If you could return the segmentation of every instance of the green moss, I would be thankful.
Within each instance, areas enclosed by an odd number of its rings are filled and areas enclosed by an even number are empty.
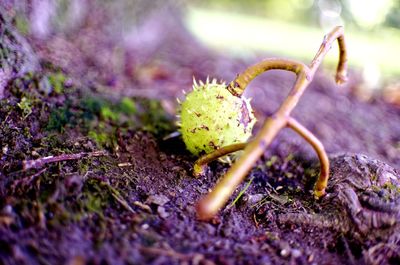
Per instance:
[[[94,97],[85,97],[80,103],[81,108],[87,112],[88,113],[93,115],[94,114],[99,114],[101,109],[101,106],[105,104],[105,101],[102,99]]]
[[[51,111],[46,129],[50,131],[55,130],[60,132],[64,131],[65,126],[70,122],[73,115],[70,110],[68,106],[64,106],[59,108],[58,108]]]
[[[157,137],[162,137],[171,132],[175,130],[175,128],[173,124],[166,114],[162,106],[160,101],[154,100],[149,100],[141,102],[142,108],[142,113],[138,116],[140,116],[140,122],[144,131],[147,131],[153,134]]]
[[[108,190],[103,188],[100,181],[96,179],[88,179],[85,183],[82,196],[83,204],[84,208],[88,211],[90,212],[94,212],[102,215],[103,209],[109,206],[110,200],[111,198],[109,194]]]
[[[101,148],[114,148],[117,144],[116,131],[123,132],[127,130],[141,130],[150,132],[157,136],[163,137],[168,133],[175,129],[173,124],[163,109],[160,102],[155,100],[142,100],[136,101],[131,98],[125,97],[117,101],[112,101],[92,94],[83,96],[83,99],[73,98],[68,94],[58,95],[66,102],[62,107],[52,108],[53,106],[45,105],[41,107],[44,110],[43,115],[47,115],[48,109],[51,109],[47,124],[43,126],[47,131],[65,132],[69,128],[75,128],[84,135],[92,140]],[[25,101],[21,101],[26,105],[21,104],[21,108],[29,110],[30,105]]]
[[[122,127],[127,127],[131,129],[135,129],[134,124],[136,109],[133,99],[125,98],[115,103],[103,98],[95,97],[86,97],[80,102],[81,110],[78,118],[82,123],[81,127],[85,130],[86,135],[96,143],[100,147],[112,148],[117,145],[116,130]]]
[[[43,146],[49,148],[47,149],[53,150],[58,147],[63,146],[64,137],[59,137],[61,136],[57,133],[51,133],[46,136],[47,137],[42,138],[42,144]]]
[[[97,94],[92,94],[74,89],[64,89],[65,77],[60,71],[53,74],[41,76],[28,74],[23,77],[13,80],[8,91],[7,98],[0,101],[0,114],[4,119],[0,128],[0,146],[8,148],[7,155],[17,161],[36,158],[37,154],[42,157],[52,155],[83,152],[95,149],[88,138],[92,139],[101,148],[117,146],[116,131],[144,129],[159,132],[171,127],[171,120],[167,117],[158,101],[144,100],[137,101],[126,97],[116,101],[105,99]],[[111,188],[101,183],[103,181],[90,179],[93,175],[98,176],[115,169],[115,160],[96,158],[48,164],[45,171],[35,178],[35,182],[29,183],[27,179],[23,184],[18,186],[15,193],[21,202],[33,201],[42,205],[45,225],[57,225],[87,218],[94,214],[100,216],[104,215],[104,209],[117,206],[124,202],[125,195],[114,186]],[[78,182],[77,187],[71,186],[68,177],[71,173],[86,177]],[[27,215],[34,215],[38,212],[31,207],[27,207]],[[40,80],[45,80],[46,89],[40,89]],[[29,122],[35,119],[39,126],[30,126]],[[86,175],[90,171],[97,171],[92,175]],[[120,181],[116,186],[125,187]],[[30,175],[37,171],[26,173]]]
[[[51,87],[52,85],[53,91],[57,94],[62,94],[64,91],[64,85],[66,78],[64,74],[60,72],[56,72],[48,76],[48,80],[49,80]]]
[[[101,197],[95,195],[90,193],[87,193],[87,197],[85,205],[87,210],[90,212],[102,213],[102,201]]]
[[[128,97],[124,97],[117,101],[113,101],[100,97],[92,95],[86,95],[76,104],[71,103],[52,111],[47,128],[49,130],[55,130],[62,131],[67,125],[71,124],[78,127],[82,133],[86,135],[102,147],[112,147],[116,145],[116,133],[117,129],[123,132],[125,130],[141,130],[150,132],[157,136],[163,137],[167,134],[175,130],[174,124],[165,112],[159,101],[143,99],[137,101]]]
[[[137,110],[136,104],[131,98],[125,97],[123,97],[118,107],[121,112],[129,115],[134,114],[136,114]]]
[[[115,103],[105,99],[96,97],[87,97],[81,101],[81,105],[84,111],[84,118],[91,120],[96,117],[100,117],[103,121],[111,121],[120,124],[130,118],[137,113],[136,103],[131,99],[126,97]]]
[[[106,131],[96,130],[97,131],[93,130],[88,132],[88,137],[91,139],[96,143],[98,147],[109,148],[113,148],[115,145],[116,147],[116,140],[115,133],[107,133]]]
[[[117,204],[126,203],[126,206],[129,207],[120,192],[109,184],[99,179],[90,179],[85,183],[85,187],[83,192],[84,198],[84,203],[85,207],[88,211],[98,213],[102,213],[103,209],[113,206],[111,204],[113,201]]]
[[[119,118],[119,114],[116,112],[112,110],[110,106],[102,106],[100,110],[100,115],[103,120],[117,121]]]

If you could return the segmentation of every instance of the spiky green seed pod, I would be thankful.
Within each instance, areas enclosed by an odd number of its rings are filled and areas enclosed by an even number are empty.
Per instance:
[[[181,134],[188,150],[192,153],[197,156],[205,153],[209,153],[221,147],[237,143],[242,143],[247,141],[251,135],[254,124],[256,121],[250,104],[250,100],[243,97],[233,96],[227,89],[225,83],[219,84],[214,80],[210,83],[207,78],[205,85],[201,80],[199,86],[194,79],[193,91],[187,94],[186,98],[181,104],[180,118]]]

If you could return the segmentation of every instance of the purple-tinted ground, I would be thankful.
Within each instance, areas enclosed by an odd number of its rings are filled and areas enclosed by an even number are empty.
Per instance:
[[[246,67],[261,58],[240,60],[209,51],[194,40],[176,19],[156,15],[141,26],[137,34],[145,40],[126,44],[110,33],[100,18],[107,17],[107,11],[97,8],[79,26],[67,34],[55,33],[40,39],[33,34],[26,37],[32,50],[21,49],[23,40],[15,37],[11,27],[4,31],[2,43],[12,43],[9,65],[28,66],[11,68],[0,105],[0,144],[2,148],[0,163],[0,263],[5,264],[322,264],[398,264],[400,260],[399,200],[400,132],[400,110],[376,98],[369,102],[361,102],[351,94],[352,88],[357,85],[357,76],[351,72],[349,84],[337,88],[329,71],[320,71],[292,114],[315,134],[324,144],[331,160],[331,177],[328,188],[328,195],[317,203],[310,192],[319,170],[314,151],[294,133],[284,130],[253,168],[245,182],[237,189],[230,203],[251,179],[250,186],[236,204],[225,209],[212,222],[201,222],[196,219],[195,202],[210,189],[230,166],[215,162],[206,177],[197,180],[191,173],[195,158],[186,151],[179,137],[163,140],[164,136],[175,130],[174,121],[175,97],[182,97],[181,89],[190,88],[192,75],[204,80],[208,75],[229,80]],[[294,77],[290,73],[272,72],[257,78],[248,91],[261,125],[263,117],[272,114],[292,86]],[[82,154],[80,159],[37,165],[29,169],[21,162],[53,155],[65,157]],[[155,35],[147,43],[145,33]],[[92,154],[97,151],[105,151],[100,157]],[[162,34],[165,28],[174,29]]]

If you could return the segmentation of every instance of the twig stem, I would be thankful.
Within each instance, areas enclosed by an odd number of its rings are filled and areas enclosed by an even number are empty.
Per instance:
[[[22,162],[24,171],[31,169],[37,169],[41,168],[46,164],[58,162],[72,160],[77,160],[86,157],[95,157],[107,155],[105,151],[96,151],[94,152],[83,152],[75,154],[63,154],[56,156],[49,156],[40,158],[33,160],[26,160]]]
[[[289,118],[287,125],[305,139],[313,147],[317,154],[320,161],[320,173],[317,181],[314,188],[314,194],[318,199],[325,194],[325,189],[327,185],[329,176],[329,160],[324,148],[324,147],[320,141],[307,129],[297,121],[293,118]]]
[[[207,164],[221,157],[226,155],[237,151],[242,150],[246,147],[247,143],[240,143],[238,144],[234,144],[220,148],[208,154],[201,156],[195,163],[193,172],[196,177],[198,177],[204,174],[205,172],[205,168]]]
[[[280,130],[289,125],[291,112],[297,104],[300,98],[309,84],[312,80],[316,71],[325,55],[330,49],[333,42],[337,39],[339,46],[339,59],[336,76],[336,82],[340,84],[346,80],[347,70],[347,57],[342,27],[337,27],[325,36],[320,48],[311,63],[309,67],[302,63],[289,60],[275,59],[268,59],[249,67],[228,85],[227,89],[235,96],[241,96],[250,82],[260,74],[273,69],[279,69],[294,72],[297,76],[294,86],[289,94],[275,114],[267,119],[260,131],[252,141],[246,145],[243,155],[236,161],[221,180],[210,193],[200,200],[197,206],[197,211],[199,219],[206,220],[212,218],[227,201],[233,192],[249,171],[253,165],[259,158],[263,154],[265,149],[269,146]],[[321,168],[327,169],[326,176],[324,180],[317,183],[315,196],[322,196],[322,191],[325,189],[329,172],[329,164],[326,164],[326,158],[321,161]],[[316,141],[311,141],[319,156],[325,153],[321,148],[322,145],[316,144]],[[305,132],[305,128],[295,122],[294,129],[298,129],[300,134]],[[309,139],[316,140],[310,138],[308,133],[304,135]],[[211,154],[209,158],[215,157]]]

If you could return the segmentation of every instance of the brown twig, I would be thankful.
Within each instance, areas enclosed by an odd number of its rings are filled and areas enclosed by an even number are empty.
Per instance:
[[[146,254],[157,256],[167,256],[177,260],[190,262],[188,261],[193,261],[193,264],[197,264],[202,261],[202,264],[212,265],[216,264],[210,260],[206,259],[203,254],[194,253],[190,253],[186,254],[180,253],[172,249],[165,249],[153,247],[149,247],[139,246],[139,251]]]
[[[289,60],[275,59],[269,59],[249,67],[228,85],[227,89],[234,95],[241,96],[250,82],[260,74],[273,69],[280,69],[294,72],[297,76],[294,86],[289,94],[275,114],[268,118],[254,140],[247,144],[242,155],[210,193],[200,200],[197,206],[197,211],[199,219],[206,220],[212,218],[227,201],[240,182],[241,182],[253,165],[264,152],[279,132],[279,131],[287,126],[291,127],[308,141],[314,147],[320,159],[321,167],[321,175],[315,187],[315,197],[323,196],[329,174],[329,167],[328,160],[320,142],[307,130],[297,122],[290,118],[290,114],[298,102],[300,98],[311,81],[323,58],[330,49],[333,42],[337,39],[339,47],[339,59],[336,76],[336,82],[340,84],[346,81],[347,71],[347,57],[342,27],[337,27],[325,36],[320,48],[309,67],[302,63]],[[218,158],[218,154],[210,154],[199,159],[195,169],[200,172],[205,168],[197,168],[205,161],[209,162],[213,159]]]
[[[199,158],[195,163],[193,172],[196,177],[198,177],[204,174],[207,164],[217,159],[226,155],[237,151],[242,150],[246,147],[247,143],[237,143],[239,144],[234,144],[220,148],[211,153],[205,155]]]
[[[66,161],[73,160],[77,160],[86,157],[96,157],[103,156],[107,154],[105,151],[97,151],[93,152],[83,152],[75,154],[64,154],[57,156],[49,156],[40,158],[33,160],[26,160],[22,162],[24,171],[31,169],[36,169],[41,168],[45,165],[51,163]]]
[[[313,147],[317,154],[320,161],[320,173],[317,181],[314,188],[314,194],[318,199],[325,194],[325,188],[326,188],[329,176],[329,160],[324,148],[324,147],[320,141],[307,129],[297,121],[293,118],[289,117],[287,126],[291,128],[306,140]]]

